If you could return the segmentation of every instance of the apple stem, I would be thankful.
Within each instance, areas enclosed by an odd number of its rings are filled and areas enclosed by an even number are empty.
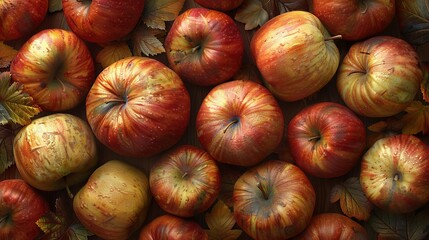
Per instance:
[[[333,40],[342,39],[342,35],[334,35],[336,36],[332,36],[328,38],[325,38],[324,41],[328,41]]]
[[[266,189],[261,183],[262,182],[258,182],[257,185],[258,189],[261,191],[265,200],[268,200],[269,197]]]
[[[225,128],[223,132],[223,133],[227,133],[226,132],[232,125],[237,123],[238,121],[238,119],[233,119]]]
[[[186,178],[184,177],[188,176],[188,172],[184,172],[182,176],[182,178]]]

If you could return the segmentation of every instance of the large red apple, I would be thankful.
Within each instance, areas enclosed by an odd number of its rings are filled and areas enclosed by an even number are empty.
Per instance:
[[[217,11],[204,8],[190,8],[175,19],[169,31],[165,40],[165,46],[167,57],[170,67],[180,75],[183,80],[199,86],[212,86],[226,81],[233,77],[240,69],[244,52],[244,43],[238,27],[230,16],[222,12]]]
[[[359,1],[341,0],[312,0],[312,11],[321,21],[331,34],[336,35],[341,35],[342,39],[352,41],[359,40],[373,36],[383,31],[392,21],[395,15],[395,0],[363,0]]]
[[[358,114],[369,117],[386,117],[394,115],[404,110],[414,99],[419,90],[423,75],[422,71],[419,65],[419,58],[417,53],[411,45],[402,39],[395,37],[382,35],[370,38],[364,41],[354,43],[350,48],[343,60],[338,70],[337,81],[338,92],[346,105]]]
[[[360,180],[364,193],[371,202],[378,207],[385,210],[397,213],[407,213],[415,210],[429,202],[429,148],[425,143],[415,136],[406,134],[401,134],[383,138],[375,142],[368,150],[363,157],[361,165]]]
[[[318,91],[328,83],[336,72],[340,60],[339,51],[331,36],[317,17],[306,11],[291,11],[279,15],[271,19],[262,26],[253,36],[250,45],[252,55],[268,89],[276,96],[280,99],[286,101],[294,101],[302,99]]]
[[[165,211],[171,214],[183,217],[191,217],[207,210],[213,203],[216,199],[220,190],[221,182],[220,172],[215,159],[205,151],[197,147],[189,145],[182,145],[170,151],[157,160],[151,168],[149,179],[150,189],[156,203]]]
[[[360,160],[366,146],[366,128],[360,118],[357,117],[355,113],[343,105],[332,102],[320,102],[304,108],[293,117],[289,123],[287,129],[287,138],[291,155],[294,160],[299,167],[306,172],[316,177],[329,178],[338,177],[343,175],[350,171]]]
[[[221,11],[229,11],[234,9],[240,6],[244,1],[245,0],[194,0],[195,2],[196,3],[203,7]]]
[[[0,3],[0,41],[14,40],[31,35],[42,22],[45,18],[48,10],[48,0],[2,0]]]
[[[83,39],[91,42],[104,43],[120,39],[124,37],[132,31],[140,19],[144,8],[144,0],[62,0],[62,4],[64,15],[70,29]]]
[[[186,130],[190,116],[190,96],[183,82],[175,72],[157,60],[143,57],[130,57],[118,61],[104,69],[98,76],[88,94],[86,101],[86,115],[89,123],[97,138],[106,146],[117,153],[125,156],[138,157],[148,157],[159,153],[171,147],[178,142]]]
[[[40,219],[43,215],[49,211],[49,207],[48,203],[41,193],[35,190],[22,179],[8,179],[0,182],[0,239],[8,239],[19,240],[36,239],[41,233],[41,229],[36,225],[36,221]]]
[[[224,83],[218,85],[211,90],[204,99],[197,114],[196,123],[197,137],[203,148],[219,162],[235,165],[244,166],[249,166],[254,165],[261,161],[275,150],[282,140],[284,128],[284,118],[282,110],[273,95],[263,86],[252,81],[244,80],[235,80]]]
[[[75,107],[83,101],[95,79],[94,64],[91,54],[86,44],[72,32],[60,29],[47,29],[39,32],[32,36],[20,49],[18,53],[13,60],[10,67],[11,76],[14,81],[21,82],[24,86],[24,90],[33,97],[36,103],[46,111],[63,111],[71,109]]]
[[[304,230],[311,220],[315,206],[316,198],[315,192],[311,183],[303,171],[293,164],[278,160],[269,160],[248,170],[236,181],[233,192],[233,209],[236,222],[246,233],[254,239],[259,239],[282,240],[291,238],[297,235]]]

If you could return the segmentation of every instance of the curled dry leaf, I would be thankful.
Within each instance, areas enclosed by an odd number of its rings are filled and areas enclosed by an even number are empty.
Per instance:
[[[5,171],[7,169],[14,164],[13,145],[13,140],[15,136],[15,132],[14,131],[11,127],[11,125],[0,125],[0,174],[3,174]]]
[[[8,68],[11,62],[18,52],[18,51],[11,47],[5,44],[3,43],[5,42],[0,41],[0,68]]]
[[[218,200],[214,205],[211,210],[211,212],[207,212],[205,216],[205,220],[209,228],[205,230],[208,235],[210,240],[233,240],[238,239],[242,232],[242,230],[238,229],[232,229],[235,224],[235,220],[232,212],[228,206],[222,201]]]
[[[297,10],[308,11],[309,9],[308,1],[306,0],[279,0],[280,5],[283,7],[285,12]]]
[[[406,114],[403,116],[401,120],[403,124],[402,133],[409,134],[416,134],[421,132],[425,134],[429,133],[429,105],[425,105],[420,101],[413,101],[405,110]]]
[[[150,28],[144,25],[140,25],[133,33],[132,38],[133,51],[133,55],[137,56],[141,56],[143,52],[143,54],[147,56],[153,56],[165,52],[165,49],[162,43],[157,36],[165,35],[165,31],[157,29]]]
[[[184,4],[185,0],[145,0],[145,6],[143,14],[143,21],[148,27],[158,29],[165,30],[166,28],[165,22],[169,21],[173,21],[178,15],[182,9]]]
[[[117,42],[104,46],[102,50],[98,53],[96,57],[96,61],[101,64],[103,68],[105,68],[111,64],[121,59],[132,56],[131,50],[126,42]]]
[[[269,18],[268,12],[264,9],[262,3],[258,0],[245,0],[242,4],[238,9],[235,16],[235,20],[237,20],[237,21],[245,24],[245,30],[251,30],[256,28],[259,26],[261,26],[267,22]]]

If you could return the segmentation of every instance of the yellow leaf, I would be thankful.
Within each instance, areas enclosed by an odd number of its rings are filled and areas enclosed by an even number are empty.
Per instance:
[[[62,9],[62,0],[49,0],[49,12],[51,13],[55,12],[63,10]]]
[[[117,42],[103,47],[103,49],[98,53],[96,57],[96,61],[101,64],[103,68],[105,68],[111,64],[121,59],[132,56],[131,50],[130,49],[126,42]]]
[[[0,42],[0,68],[8,68],[11,62],[18,52],[18,51],[11,47],[5,44],[1,41]]]
[[[263,7],[262,3],[258,0],[245,0],[241,6],[238,9],[235,16],[235,20],[237,20],[237,21],[245,24],[245,30],[251,30],[259,26],[261,26],[266,22],[268,21],[269,17],[268,13]]]
[[[132,39],[133,45],[133,54],[137,56],[141,56],[141,52],[142,53],[147,56],[151,56],[159,54],[165,52],[165,49],[161,41],[157,37],[158,35],[165,34],[165,31],[157,29],[153,29],[148,27],[144,25],[140,25],[133,33]]]
[[[216,204],[212,207],[211,212],[207,212],[205,216],[205,220],[207,225],[208,225],[209,229],[205,229],[208,235],[210,240],[233,240],[238,239],[242,232],[240,229],[232,229],[235,224],[235,220],[232,212],[226,204],[222,200],[217,200]]]
[[[178,15],[182,9],[184,4],[185,0],[145,0],[145,8],[143,14],[143,21],[148,27],[157,29],[166,30],[165,21],[173,21]]]
[[[402,133],[411,134],[416,134],[420,132],[424,133],[425,134],[429,133],[429,105],[424,105],[422,102],[418,101],[413,101],[405,110],[406,113],[401,120],[403,122],[404,126],[402,129]]]

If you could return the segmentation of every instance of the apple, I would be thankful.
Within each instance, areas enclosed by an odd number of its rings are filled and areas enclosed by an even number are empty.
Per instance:
[[[42,23],[45,18],[48,11],[48,0],[34,0],[30,1],[26,0],[2,0],[0,3],[0,41],[6,41],[19,39],[31,35],[35,31],[38,26]]]
[[[56,113],[35,119],[28,125],[22,128],[16,135],[13,142],[13,152],[17,169],[23,179],[32,186],[43,191],[53,191],[63,189],[82,182],[88,177],[97,165],[98,159],[96,142],[93,134],[87,123],[79,117],[70,114],[62,113]]]
[[[340,96],[348,107],[360,115],[368,117],[385,117],[392,116],[401,112],[413,101],[420,88],[420,84],[423,78],[423,74],[419,64],[419,58],[417,53],[411,45],[402,39],[391,36],[383,35],[373,37],[366,40],[354,43],[345,56],[338,70],[337,80],[336,84]]]
[[[369,238],[366,229],[361,225],[355,221],[350,218],[338,213],[320,213],[313,216],[309,224],[305,230],[294,239],[299,240],[311,240],[315,239],[324,240],[342,240],[346,239],[353,240],[368,240]]]
[[[245,0],[194,0],[194,2],[205,8],[213,9],[215,10],[222,11],[227,12],[225,11],[230,11],[239,7],[244,1]]]
[[[332,37],[317,17],[311,13],[306,11],[297,10],[280,14],[271,19],[258,29],[251,39],[250,46],[251,53],[262,76],[266,87],[279,99],[288,102],[300,100],[318,91],[328,83],[333,77],[336,72],[339,65],[340,59],[339,51],[334,41],[336,37]]]
[[[125,162],[117,160],[108,160],[93,172],[84,186],[78,192],[73,200],[73,209],[77,217],[83,225],[94,234],[104,239],[128,239],[132,233],[139,229],[142,225],[146,218],[151,201],[148,178],[143,171]]]
[[[171,214],[182,217],[191,217],[207,210],[217,198],[221,185],[221,175],[215,159],[202,149],[191,145],[181,145],[164,154],[161,158],[156,160],[155,164],[150,168],[149,183],[150,189],[154,199],[161,209]]]
[[[48,203],[41,193],[35,190],[22,179],[7,179],[0,182],[0,239],[10,239],[19,240],[36,239],[42,233],[40,228],[36,225],[36,221],[49,211],[49,207]]]
[[[23,84],[25,92],[31,95],[37,104],[45,111],[64,111],[72,109],[82,102],[94,81],[95,77],[94,61],[86,44],[72,32],[60,29],[46,29],[37,33],[24,43],[11,63],[10,70],[12,79]]]
[[[319,102],[306,107],[297,113],[290,121],[287,128],[287,137],[290,154],[297,165],[305,172],[314,176],[322,178],[332,178],[344,175],[350,171],[360,160],[366,148],[366,127],[360,118],[353,112],[345,106],[341,104],[333,102]]]
[[[204,231],[200,225],[192,220],[183,218],[168,214],[164,214],[157,217],[144,226],[140,232],[139,240],[157,240],[161,239],[176,240],[180,240],[184,239],[191,240],[208,240],[208,234]]]
[[[312,13],[318,17],[331,34],[336,35],[341,35],[344,40],[352,41],[361,40],[375,35],[380,33],[387,28],[392,21],[395,15],[395,0],[363,0],[359,1],[341,0],[312,0]]]
[[[174,21],[166,37],[164,45],[166,50],[166,54],[169,65],[183,80],[199,86],[213,86],[231,79],[240,70],[244,52],[244,42],[238,27],[232,18],[228,15],[219,11],[203,8],[191,8],[179,15]]]
[[[86,99],[86,116],[93,131],[101,143],[120,155],[134,157],[147,157],[155,155],[171,147],[177,143],[185,132],[190,118],[190,95],[181,78],[172,70],[157,60],[144,57],[129,57],[120,60],[107,67],[99,74],[90,90]]]
[[[283,137],[284,131],[284,118],[282,110],[273,95],[263,85],[247,80],[233,80],[216,86],[207,94],[199,108],[196,118],[196,131],[199,142],[204,149],[219,162],[233,165],[244,166],[251,166],[260,162],[274,151],[280,143]]]
[[[141,18],[145,4],[145,0],[123,0],[119,1],[115,0],[62,0],[62,7],[65,18],[70,29],[83,39],[90,42],[105,43],[124,38],[133,30]]]
[[[315,191],[310,181],[302,170],[293,164],[278,160],[268,160],[248,170],[236,181],[233,192],[233,212],[236,222],[248,235],[254,239],[263,239],[280,240],[292,238],[304,230],[311,220],[315,206],[316,198]]]
[[[421,207],[429,202],[429,147],[421,140],[415,136],[406,134],[401,134],[390,136],[377,140],[368,150],[364,155],[361,163],[360,180],[364,194],[374,205],[384,210],[396,213],[409,213]]]

